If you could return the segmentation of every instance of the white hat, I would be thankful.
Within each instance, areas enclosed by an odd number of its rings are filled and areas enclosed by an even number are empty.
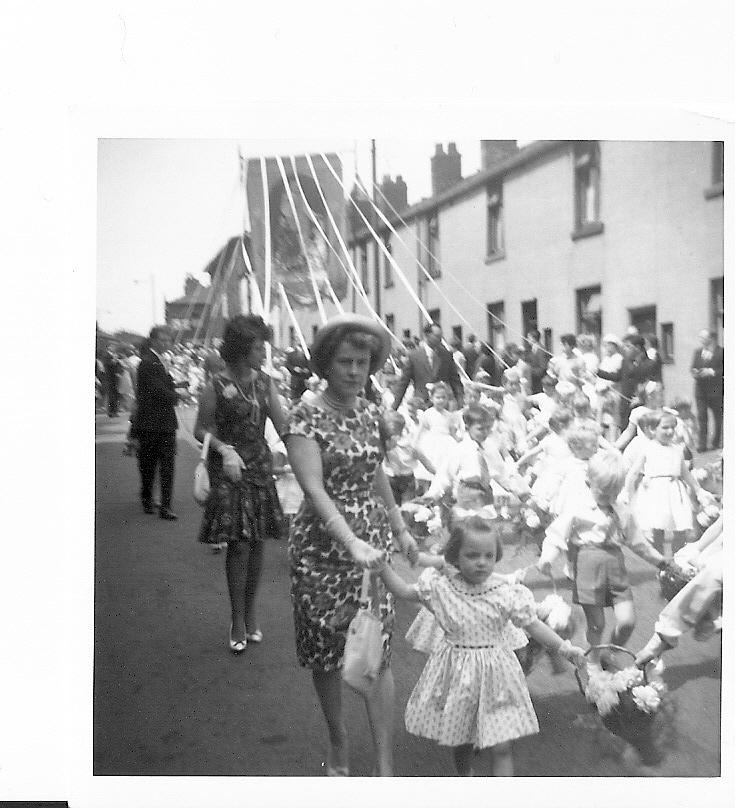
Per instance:
[[[603,343],[612,343],[620,347],[622,344],[621,340],[614,334],[611,333],[604,336],[602,340]]]

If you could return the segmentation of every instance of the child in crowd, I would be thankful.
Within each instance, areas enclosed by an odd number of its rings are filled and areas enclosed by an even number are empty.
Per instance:
[[[516,458],[522,455],[527,450],[527,420],[525,415],[526,399],[522,391],[520,373],[514,368],[508,368],[503,373],[503,385],[504,391],[501,416],[501,420],[508,425],[513,437],[513,445],[510,449],[510,454]]]
[[[412,432],[406,429],[405,419],[400,413],[392,410],[387,410],[383,416],[386,434],[385,441],[385,457],[383,463],[383,468],[389,481],[397,505],[414,498],[416,494],[415,471],[419,461],[432,476],[436,472],[432,462],[415,444],[416,432]]]
[[[660,382],[650,381],[644,385],[640,395],[642,404],[632,409],[629,416],[629,420],[627,425],[615,443],[615,447],[622,452],[635,435],[640,433],[638,426],[640,417],[645,413],[662,410],[663,406],[663,388]],[[674,410],[668,410],[670,413]]]
[[[417,432],[416,445],[431,461],[434,467],[438,467],[441,461],[457,442],[458,424],[458,414],[449,410],[451,391],[448,385],[443,382],[437,382],[431,388],[431,407],[418,414],[419,426]]]
[[[549,510],[552,516],[558,516],[565,508],[568,502],[574,502],[580,490],[584,488],[587,472],[588,462],[598,449],[599,437],[597,431],[588,426],[584,425],[570,428],[566,437],[569,448],[572,456],[560,464],[560,473],[557,479],[559,483],[557,491],[549,482],[546,492],[549,498]]]
[[[664,531],[673,531],[671,552],[675,553],[685,544],[693,526],[691,501],[686,490],[686,485],[702,505],[712,501],[712,495],[703,490],[688,468],[681,445],[674,444],[673,439],[676,426],[676,416],[665,411],[657,416],[654,437],[646,446],[628,473],[626,487],[631,500],[639,485],[635,511],[636,521],[646,537],[660,553],[664,553]]]
[[[466,432],[463,439],[454,445],[440,464],[426,496],[438,501],[451,492],[457,506],[464,510],[477,510],[493,503],[494,496],[491,483],[494,479],[505,489],[523,491],[520,481],[511,479],[511,472],[494,442],[486,442],[492,430],[495,418],[492,410],[472,403],[462,411]]]
[[[564,510],[547,529],[538,566],[542,574],[551,575],[552,564],[562,553],[567,556],[572,568],[573,601],[582,606],[587,626],[586,637],[591,646],[600,645],[605,625],[605,608],[612,606],[616,623],[610,639],[612,644],[625,645],[635,627],[635,612],[621,545],[626,544],[641,557],[663,570],[668,563],[629,523],[629,518],[617,500],[625,482],[625,470],[620,452],[607,450],[599,452],[589,460],[587,473],[588,483],[580,487],[575,498],[567,501]]]
[[[696,420],[692,411],[691,403],[685,400],[676,400],[671,408],[677,413],[677,427],[674,438],[674,443],[680,444],[684,449],[685,459],[691,464],[694,454],[696,445],[697,425]]]
[[[558,397],[556,393],[556,380],[546,374],[541,380],[542,392],[531,395],[528,399],[529,404],[538,411],[539,415],[537,419],[541,423],[547,424],[549,417],[554,411],[558,404]]]
[[[600,448],[609,449],[614,448],[602,435],[602,428],[593,415],[593,408],[590,399],[583,392],[579,391],[574,396],[572,403],[572,408],[574,416],[573,425],[587,427],[598,434],[598,444]]]
[[[524,467],[530,463],[534,463],[532,470],[536,477],[530,490],[532,502],[543,513],[548,514],[552,500],[558,491],[561,484],[565,469],[572,455],[567,439],[567,434],[572,424],[572,414],[568,409],[557,408],[548,419],[550,433],[518,460],[517,469],[521,474]]]
[[[641,415],[638,421],[638,432],[624,449],[623,453],[623,459],[625,464],[626,472],[636,463],[650,441],[654,438],[655,430],[661,414],[660,411],[654,411],[652,410]]]
[[[447,576],[432,568],[424,570],[415,586],[403,581],[390,566],[384,566],[380,573],[387,588],[400,598],[420,602],[432,611],[444,634],[431,650],[425,667],[408,701],[405,714],[406,728],[410,733],[437,741],[440,745],[452,747],[456,773],[461,776],[472,776],[475,753],[492,749],[492,771],[495,776],[513,776],[512,740],[538,732],[538,723],[520,664],[504,638],[504,629],[510,621],[546,647],[581,665],[584,659],[584,652],[559,636],[538,619],[532,593],[520,583],[512,583],[494,574],[495,563],[503,556],[498,526],[477,515],[455,523],[445,550],[445,557],[458,571]]]

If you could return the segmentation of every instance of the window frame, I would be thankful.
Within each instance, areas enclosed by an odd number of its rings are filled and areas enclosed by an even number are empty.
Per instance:
[[[602,333],[603,310],[602,301],[602,289],[601,284],[595,284],[590,286],[577,288],[575,291],[575,314],[577,334],[590,334],[595,336],[598,345],[600,344]],[[596,328],[590,331],[586,324],[590,317],[584,317],[585,310],[582,304],[585,294],[587,297],[587,304],[593,295],[598,295],[600,299],[600,306],[596,321]]]
[[[486,190],[485,223],[485,262],[490,263],[505,258],[505,240],[504,236],[503,183],[499,182],[488,186]],[[491,233],[494,233],[494,245],[491,244]],[[491,227],[491,221],[495,224]]]
[[[601,218],[601,201],[600,197],[601,185],[600,149],[598,141],[581,141],[574,144],[572,153],[573,169],[573,230],[571,234],[572,241],[600,234],[605,231]],[[590,186],[594,193],[592,217],[587,217],[587,190]]]
[[[674,322],[660,322],[659,347],[659,354],[661,358],[662,364],[674,364],[675,346]]]
[[[506,345],[505,304],[505,300],[501,300],[486,304],[486,309],[488,321],[488,336],[487,343],[493,350],[499,354],[503,351]],[[500,339],[495,339],[497,334]]]
[[[428,213],[425,219],[425,234],[424,265],[431,278],[436,279],[441,277],[440,261],[439,254],[440,236],[439,213],[438,208]]]
[[[366,295],[370,290],[369,264],[368,247],[367,242],[362,242],[358,248],[359,262],[360,280]]]
[[[711,185],[704,190],[704,195],[706,199],[711,199],[724,195],[724,141],[713,141],[711,148],[711,166],[710,175]]]
[[[386,255],[382,252],[383,262],[383,288],[391,288],[395,286],[395,281],[393,277],[392,266]],[[390,234],[384,234],[382,238],[384,246],[387,252],[393,257],[393,249]]]

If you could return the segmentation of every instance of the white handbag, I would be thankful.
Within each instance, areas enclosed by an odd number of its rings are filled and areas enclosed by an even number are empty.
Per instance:
[[[206,463],[211,436],[211,434],[206,432],[203,443],[200,458],[194,473],[194,478],[193,495],[197,503],[203,506],[206,502],[210,492],[210,481]]]
[[[379,606],[377,594],[377,587],[373,582],[373,600],[372,609],[368,609],[368,599],[371,582],[371,572],[366,569],[363,574],[360,598],[360,608],[350,623],[347,634],[343,658],[342,679],[352,688],[364,694],[371,691],[378,677],[382,662],[383,640],[382,635],[382,623],[379,616]]]

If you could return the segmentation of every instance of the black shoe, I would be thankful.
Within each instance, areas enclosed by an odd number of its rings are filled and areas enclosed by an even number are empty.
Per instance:
[[[179,517],[168,508],[161,508],[159,512],[159,518],[166,520],[177,520]]]
[[[155,513],[154,504],[150,501],[145,501],[145,499],[142,503],[144,512],[147,514],[151,514]]]

